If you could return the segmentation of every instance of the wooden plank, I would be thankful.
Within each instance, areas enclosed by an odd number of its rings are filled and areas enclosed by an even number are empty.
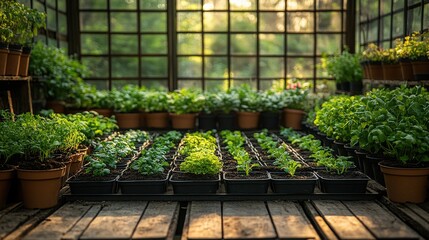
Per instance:
[[[1,218],[2,217],[13,210],[17,209],[18,207],[22,207],[22,202],[18,202],[20,203],[16,203],[11,205],[6,208],[1,210],[0,213],[0,220]]]
[[[323,239],[336,240],[338,239],[334,232],[332,230],[323,218],[317,211],[314,207],[310,202],[304,202],[303,205],[307,215],[311,216],[310,221],[312,221],[314,225],[323,238]]]
[[[278,237],[280,239],[320,239],[319,236],[313,227],[310,222],[305,216],[305,214],[299,204],[292,202],[268,202],[268,207],[275,227],[277,231]]]
[[[423,209],[418,206],[418,205],[410,203],[406,203],[405,205],[424,220],[428,223],[426,225],[429,229],[429,213],[427,212]]]
[[[222,225],[221,206],[221,202],[192,202],[190,205],[188,239],[222,239]]]
[[[89,207],[78,203],[67,203],[47,218],[41,223],[26,235],[23,239],[27,240],[36,239],[61,239],[62,236],[88,211]]]
[[[179,208],[177,202],[150,202],[135,230],[132,239],[167,239],[171,234],[172,228],[175,231],[177,224],[177,219]]]
[[[80,220],[67,232],[63,235],[61,239],[64,240],[72,240],[79,239],[79,238],[85,230],[90,224],[97,215],[101,209],[101,205],[94,205],[90,207],[90,208]]]
[[[57,208],[50,208],[52,209],[48,209],[38,210],[36,214],[32,215],[30,219],[29,217],[28,220],[20,224],[18,228],[15,229],[15,230],[5,237],[0,239],[7,240],[13,240],[20,239],[27,233],[44,219],[54,212]],[[26,210],[29,211],[34,211],[32,210]]]
[[[238,202],[223,202],[223,233],[224,239],[273,239],[277,237],[275,230],[264,202],[255,202],[242,201]]]
[[[95,218],[84,232],[81,239],[129,239],[132,235],[135,228],[148,202],[136,201],[125,201],[123,202],[111,202],[101,210],[96,218]]]
[[[375,239],[372,235],[358,219],[348,210],[346,206],[339,201],[333,201],[329,200],[323,201],[319,200],[313,202],[316,208],[327,222],[340,239]]]
[[[17,208],[3,216],[0,220],[0,239],[2,239],[11,232],[17,228],[22,224],[32,217],[37,214],[40,210],[36,209],[26,209],[21,206],[21,207]]]
[[[378,238],[387,239],[391,238],[410,239],[417,239],[420,237],[404,223],[390,212],[379,205],[375,202],[365,201],[355,201],[351,202],[343,202],[363,224]]]

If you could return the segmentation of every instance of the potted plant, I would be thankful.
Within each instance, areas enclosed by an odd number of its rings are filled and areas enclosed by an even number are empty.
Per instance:
[[[199,113],[198,118],[198,128],[203,130],[207,130],[216,129],[217,125],[217,117],[215,112],[218,108],[216,98],[216,94],[214,93],[205,93],[203,97],[204,97],[204,99],[203,110]]]
[[[173,129],[195,129],[196,119],[197,113],[201,111],[203,106],[203,97],[199,92],[184,88],[170,93],[170,97],[168,103],[168,109],[170,116]]]
[[[352,54],[345,50],[341,53],[327,58],[326,63],[326,67],[327,71],[335,80],[337,84],[337,90],[342,91],[356,93],[358,94],[362,92],[362,83],[363,73],[360,62],[360,56],[357,54]]]
[[[257,91],[252,89],[249,85],[244,84],[231,90],[236,93],[238,97],[240,103],[238,107],[237,118],[238,127],[241,129],[254,129],[258,128],[259,124],[259,117],[261,109],[260,99],[260,95]]]
[[[283,91],[282,95],[284,106],[283,110],[282,115],[283,120],[282,125],[287,128],[292,128],[296,130],[302,129],[302,120],[306,112],[304,111],[307,100],[308,90],[297,88],[295,89],[290,89]]]
[[[6,14],[0,14],[0,48],[0,76],[4,76],[6,73],[7,57],[8,59],[9,50],[8,46],[12,39],[14,34],[12,30],[11,31],[11,26],[13,23],[12,17],[13,15],[9,17],[6,16]],[[0,4],[1,13],[5,12],[3,11],[10,8],[9,5],[13,2],[11,1],[1,1]]]
[[[412,67],[414,75],[414,80],[425,80],[428,78],[429,72],[428,68],[429,64],[429,36],[427,32],[422,34],[417,33],[413,33],[410,38],[409,43],[409,58],[411,59]]]
[[[402,80],[402,73],[396,51],[395,50],[395,49],[390,48],[392,49],[380,50],[382,55],[382,61],[383,75],[385,80]]]
[[[150,90],[145,93],[141,104],[143,104],[140,108],[144,109],[146,113],[145,115],[146,119],[146,126],[151,129],[151,128],[156,129],[165,129],[169,127],[169,116],[167,111],[168,103],[168,93],[164,91]]]
[[[140,93],[139,95],[140,90],[138,86],[130,85],[125,85],[122,89],[118,90],[119,89],[112,89],[111,93],[113,100],[114,110],[114,114],[120,129],[131,129],[140,127],[140,120],[141,116],[139,112],[138,113],[140,98],[139,100]]]
[[[269,91],[261,92],[260,95],[260,100],[262,107],[262,111],[260,117],[260,128],[271,129],[277,129],[279,128],[280,120],[280,111],[283,107],[283,99],[281,93],[270,90]]]
[[[220,130],[232,130],[236,128],[236,112],[240,103],[238,96],[235,92],[228,90],[228,91],[216,93],[214,101],[217,108],[217,112],[218,112],[217,116],[218,128]]]
[[[110,96],[110,91],[104,90],[98,90],[94,92],[93,91],[94,101],[92,107],[91,105],[91,110],[96,112],[101,115],[105,117],[111,117],[113,113],[113,100],[111,94]]]
[[[370,75],[370,79],[375,80],[384,80],[384,76],[382,68],[381,63],[383,56],[382,57],[382,52],[376,44],[370,43],[367,47],[363,52],[362,55],[362,59],[367,62]]]

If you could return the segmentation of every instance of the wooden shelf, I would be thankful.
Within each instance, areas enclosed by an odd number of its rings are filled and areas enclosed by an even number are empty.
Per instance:
[[[405,85],[410,86],[421,85],[425,86],[429,85],[429,80],[415,81],[411,81],[393,80],[379,80],[363,79],[363,83],[366,84],[374,84],[393,85]]]
[[[32,80],[32,77],[30,76],[25,77],[17,76],[0,76],[0,81],[28,81]]]

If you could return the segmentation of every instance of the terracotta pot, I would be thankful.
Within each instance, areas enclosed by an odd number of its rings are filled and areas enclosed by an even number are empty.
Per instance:
[[[196,120],[197,114],[193,113],[185,114],[178,114],[170,113],[170,117],[173,129],[194,129],[196,124]]]
[[[428,80],[429,70],[429,61],[414,61],[413,60],[412,65],[414,76],[414,80]]]
[[[128,129],[139,128],[140,124],[140,113],[115,113],[115,118],[116,116],[117,123],[120,129]]]
[[[384,76],[381,63],[369,63],[368,67],[371,77],[372,80],[384,80]]]
[[[287,128],[291,128],[295,130],[301,130],[302,128],[302,120],[305,114],[306,113],[302,110],[292,109],[287,109],[287,108],[283,110],[283,126]]]
[[[22,52],[22,47],[18,45],[9,45],[9,52],[7,60],[6,68],[6,72],[5,75],[12,76],[18,76],[19,70],[20,60]]]
[[[383,63],[382,65],[383,71],[383,75],[385,80],[402,80],[402,73],[401,68],[399,64],[387,64]]]
[[[12,180],[15,176],[15,169],[13,168],[6,170],[0,170],[0,209],[3,209],[6,205],[11,184]]]
[[[146,114],[145,112],[141,112],[140,115],[140,122],[139,127],[141,128],[145,128],[146,126]]]
[[[368,66],[368,63],[366,62],[362,62],[361,65],[363,69],[363,78],[365,79],[369,79],[371,78],[370,73]]]
[[[68,158],[63,161],[59,161],[64,164],[66,168],[65,169],[65,173],[63,177],[61,179],[61,187],[65,186],[66,182],[66,181],[69,177],[70,176],[70,172],[72,160],[69,158]]]
[[[23,47],[22,56],[21,54],[19,69],[19,76],[27,77],[28,76],[29,60],[30,60],[31,48],[29,47]]]
[[[66,167],[63,167],[54,169],[46,170],[31,170],[17,169],[17,175],[20,180],[22,189],[24,207],[32,209],[37,208],[50,208],[56,206],[58,202],[58,198],[61,185],[61,178],[65,175],[65,171]]]
[[[237,112],[237,119],[238,127],[241,129],[254,129],[258,128],[259,124],[259,118],[260,112]]]
[[[153,112],[149,113],[146,113],[146,124],[147,128],[153,128],[160,129],[164,129],[169,127],[169,116],[167,112]]]
[[[112,109],[104,108],[96,108],[91,110],[94,111],[98,113],[100,115],[107,117],[111,117],[113,113],[113,110]]]
[[[425,201],[427,193],[426,190],[428,182],[429,168],[405,168],[393,167],[385,165],[384,166],[384,162],[380,162],[379,165],[384,175],[387,190],[387,194],[389,199],[394,202],[403,203],[408,202],[417,203],[421,203]]]
[[[70,155],[69,157],[71,161],[70,165],[69,176],[72,176],[76,174],[83,166],[83,160],[86,153],[86,149],[85,151],[80,152]]]
[[[6,72],[7,58],[8,58],[9,50],[7,46],[8,45],[2,44],[5,46],[0,45],[0,76],[4,76]]]
[[[55,112],[53,113],[65,113],[65,106],[63,102],[59,101],[47,101],[46,104],[46,108],[51,109]]]
[[[411,62],[407,61],[401,61],[400,63],[402,76],[402,80],[407,81],[413,81],[414,79],[414,74]]]

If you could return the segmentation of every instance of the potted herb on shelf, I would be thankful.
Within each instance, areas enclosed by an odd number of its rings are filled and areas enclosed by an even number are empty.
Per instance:
[[[277,129],[279,128],[280,120],[280,111],[283,107],[284,103],[283,104],[283,99],[281,93],[269,90],[270,91],[261,92],[260,95],[260,99],[262,107],[262,111],[260,117],[260,128],[271,129]]]
[[[218,130],[232,130],[236,128],[236,112],[240,104],[238,96],[235,92],[229,90],[225,92],[220,92],[216,93],[216,97],[214,100],[218,108],[217,110]]]
[[[368,63],[368,68],[370,75],[370,79],[375,80],[384,80],[384,76],[382,67],[381,63],[383,56],[382,57],[382,52],[376,44],[370,43],[364,51],[363,50],[362,56],[363,60]]]
[[[204,103],[202,95],[198,91],[183,88],[170,93],[170,97],[168,103],[168,110],[170,114],[171,121],[173,129],[194,129],[196,125],[196,121],[197,113],[201,111]]]
[[[216,94],[214,93],[205,93],[204,95],[204,99],[203,110],[199,113],[198,118],[198,128],[204,130],[209,130],[216,129],[217,125],[217,117],[215,112],[218,108],[216,98]]]
[[[402,72],[400,67],[398,58],[395,49],[387,49],[385,50],[381,50],[382,57],[382,61],[383,75],[385,80],[398,80],[396,81],[402,80]]]
[[[345,50],[341,53],[327,58],[326,63],[326,67],[327,71],[335,80],[337,84],[337,90],[340,91],[351,92],[359,95],[362,91],[362,85],[363,71],[360,62],[360,56],[357,54],[352,54]]]
[[[131,129],[140,127],[140,120],[141,116],[139,112],[138,113],[139,108],[139,104],[140,98],[139,100],[140,93],[139,95],[140,90],[138,86],[126,85],[121,90],[113,89],[111,92],[113,100],[115,115],[119,128],[124,129]]]
[[[284,106],[282,114],[282,125],[287,128],[291,128],[297,130],[302,130],[302,119],[304,118],[305,112],[304,110],[306,106],[307,102],[308,90],[297,88],[295,89],[290,89],[282,91],[282,95]]]
[[[231,90],[237,94],[239,101],[237,116],[237,121],[239,129],[254,129],[258,128],[259,124],[259,117],[261,109],[260,97],[258,91],[254,90],[247,84],[244,84]]]
[[[409,57],[411,60],[412,67],[414,75],[414,80],[427,80],[429,76],[429,72],[428,68],[429,64],[429,36],[427,32],[422,34],[416,33],[412,34],[410,38]]]

